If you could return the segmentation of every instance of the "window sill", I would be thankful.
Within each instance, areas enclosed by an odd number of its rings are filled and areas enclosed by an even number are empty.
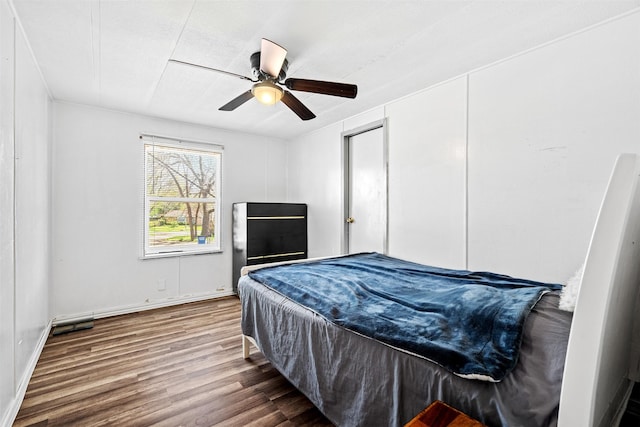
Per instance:
[[[167,258],[189,256],[206,255],[222,253],[223,251],[220,249],[210,249],[212,250],[198,251],[170,251],[146,254],[139,257],[140,260],[156,259],[161,258]]]

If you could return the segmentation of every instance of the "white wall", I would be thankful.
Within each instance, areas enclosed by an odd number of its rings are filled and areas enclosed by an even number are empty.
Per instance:
[[[237,133],[73,104],[56,102],[54,106],[53,203],[53,252],[51,301],[53,317],[57,319],[90,315],[100,316],[179,301],[231,294],[231,206],[233,202],[252,201],[285,201],[285,143],[280,140]],[[222,220],[222,253],[141,260],[141,230],[143,219],[143,152],[139,136],[141,132],[224,144],[222,188],[223,211]],[[166,280],[166,290],[158,290],[158,280]]]
[[[0,1],[0,8],[0,343],[0,375],[0,425],[5,425],[9,416],[9,410],[16,393],[16,387],[14,363],[14,295],[15,291],[14,260],[14,134],[13,126],[14,118],[14,20],[10,10],[5,1]]]
[[[48,93],[24,37],[8,3],[2,0],[0,4],[0,174],[2,185],[0,189],[0,367],[0,425],[8,424],[16,414],[30,376],[49,329],[50,225],[51,208],[50,195],[50,102]]]
[[[308,251],[309,257],[313,257],[340,254],[340,235],[343,224],[342,220],[341,189],[341,148],[340,135],[342,131],[342,124],[340,123],[309,134],[288,145],[287,158],[287,197],[289,202],[307,203],[308,207]]]
[[[48,93],[42,82],[38,69],[30,53],[25,39],[18,33],[16,38],[15,141],[15,253],[16,261],[15,276],[16,290],[15,294],[16,314],[16,372],[24,372],[27,368],[27,363],[44,328],[49,323],[48,296],[50,273],[50,217],[51,211],[50,188],[50,126],[49,117],[50,103]]]
[[[417,94],[408,99],[392,103],[387,107],[389,148],[389,254],[417,262],[428,260],[430,264],[448,268],[464,269],[466,261],[465,229],[465,197],[466,107],[467,79],[462,77]]]
[[[389,144],[389,254],[440,266],[488,270],[540,280],[565,281],[585,257],[594,222],[617,153],[640,151],[640,12],[606,23],[451,80],[376,109],[378,117],[365,116],[370,120],[387,117]],[[289,142],[288,149],[289,199],[309,203],[309,243],[311,256],[338,254],[340,247],[341,201],[340,172],[340,133],[363,121],[355,117]]]
[[[623,152],[640,152],[640,13],[603,25],[472,74],[469,79],[469,256],[471,268],[500,269],[506,273],[545,280],[561,280],[577,269],[584,260],[599,207],[617,154]]]

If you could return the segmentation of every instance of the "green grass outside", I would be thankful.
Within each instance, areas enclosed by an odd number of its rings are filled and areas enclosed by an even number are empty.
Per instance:
[[[166,224],[162,225],[154,225],[150,223],[149,226],[149,230],[155,232],[172,232],[184,230],[189,232],[189,225],[183,225],[175,223]],[[197,226],[197,231],[199,232],[202,226]]]

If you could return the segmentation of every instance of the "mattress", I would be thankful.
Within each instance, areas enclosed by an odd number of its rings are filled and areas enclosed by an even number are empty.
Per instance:
[[[546,293],[532,310],[525,323],[518,363],[512,372],[500,382],[494,383],[460,378],[438,365],[417,356],[397,350],[373,339],[345,329],[244,275],[239,282],[242,311],[242,332],[253,338],[264,355],[290,382],[302,392],[335,424],[341,426],[402,426],[434,400],[441,400],[490,426],[556,426],[567,344],[572,314],[558,309],[559,292]]]
[[[489,272],[445,269],[416,263],[373,252],[368,252],[308,262],[264,267],[248,273],[251,278],[323,316],[334,324],[428,359],[463,377],[497,382],[503,379],[515,366],[525,321],[531,309],[544,293],[563,288],[558,284],[542,283]]]

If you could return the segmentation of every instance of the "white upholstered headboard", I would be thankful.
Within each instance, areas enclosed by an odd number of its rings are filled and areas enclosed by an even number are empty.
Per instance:
[[[636,304],[640,279],[640,187],[637,182],[640,175],[640,156],[633,154],[623,154],[618,157],[602,202],[587,254],[584,272],[572,324],[567,352],[560,404],[559,427],[603,427],[613,425],[618,421],[625,406],[633,384],[629,377],[637,377],[638,361],[637,349],[632,348]]]

